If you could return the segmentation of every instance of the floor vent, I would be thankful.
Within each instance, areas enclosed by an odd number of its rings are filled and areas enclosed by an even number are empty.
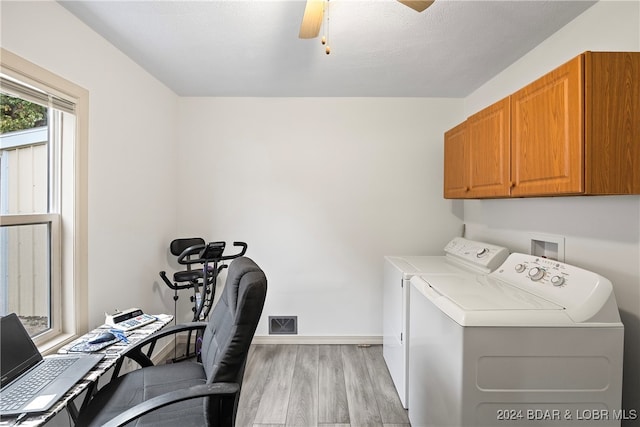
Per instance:
[[[297,316],[269,316],[269,335],[287,335],[291,334],[296,335],[297,333]]]

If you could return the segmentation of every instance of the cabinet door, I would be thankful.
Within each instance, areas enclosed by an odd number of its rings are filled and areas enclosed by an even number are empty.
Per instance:
[[[469,161],[469,188],[468,197],[478,198],[483,197],[508,197],[510,192],[510,102],[509,96],[475,114],[468,118]]]
[[[466,198],[468,190],[468,138],[467,123],[464,122],[459,125],[446,132],[444,136],[444,198]]]
[[[640,52],[585,52],[585,191],[589,194],[640,194]]]
[[[581,55],[551,72],[512,95],[511,108],[512,132],[511,163],[513,186],[511,196],[528,196],[558,194],[575,194],[582,193],[584,189],[583,178],[584,163],[583,150],[583,56]]]

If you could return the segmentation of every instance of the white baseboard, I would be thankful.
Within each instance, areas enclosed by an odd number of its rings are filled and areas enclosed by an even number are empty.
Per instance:
[[[262,335],[260,336],[254,336],[252,343],[255,344],[354,344],[377,345],[382,344],[383,341],[381,336],[310,336],[288,335]]]

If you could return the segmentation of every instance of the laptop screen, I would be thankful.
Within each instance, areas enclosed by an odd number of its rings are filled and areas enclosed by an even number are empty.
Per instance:
[[[15,313],[0,318],[0,361],[1,381],[0,386],[3,387],[27,370],[42,360],[42,356],[33,342],[28,333]]]

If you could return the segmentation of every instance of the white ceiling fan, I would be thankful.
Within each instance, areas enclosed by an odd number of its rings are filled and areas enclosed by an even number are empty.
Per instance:
[[[324,6],[325,0],[307,0],[298,38],[306,39],[318,37],[323,20]],[[426,0],[422,1],[418,0],[396,0],[401,3],[419,12],[423,11],[431,5],[436,0]]]

